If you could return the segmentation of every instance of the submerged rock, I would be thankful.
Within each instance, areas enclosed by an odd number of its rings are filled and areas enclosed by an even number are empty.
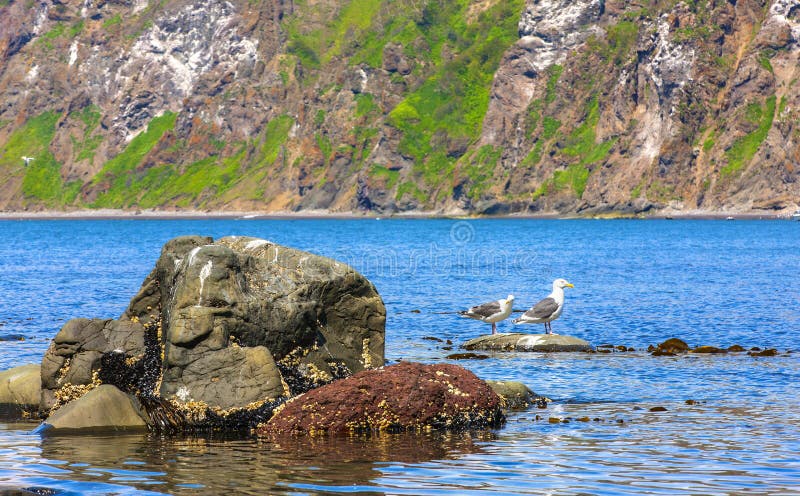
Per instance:
[[[258,434],[271,437],[331,433],[384,431],[388,432],[499,427],[505,419],[501,407],[501,399],[489,385],[464,368],[449,364],[422,365],[418,363],[402,362],[398,364],[360,373],[313,390],[286,403],[269,422],[257,429]]]
[[[546,405],[547,400],[543,397],[539,396],[524,384],[517,381],[499,381],[487,380],[486,382],[492,389],[497,394],[502,398],[505,408],[513,410],[518,410],[525,409],[532,405]]]
[[[728,350],[706,345],[707,346],[700,346],[691,350],[691,353],[704,354],[723,354],[728,353]]]
[[[0,418],[17,418],[25,412],[32,412],[37,411],[41,395],[41,369],[39,365],[33,364],[28,364],[0,372]]]
[[[587,341],[571,336],[551,334],[499,333],[497,334],[480,336],[464,343],[463,348],[469,350],[519,351],[544,352],[582,352],[591,351],[592,347]]]

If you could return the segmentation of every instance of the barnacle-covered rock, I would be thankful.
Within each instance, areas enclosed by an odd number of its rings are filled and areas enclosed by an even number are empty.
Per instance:
[[[460,430],[470,428],[499,427],[505,419],[502,409],[502,400],[489,385],[464,368],[449,364],[426,365],[417,363],[403,362],[391,366],[365,371],[308,392],[289,401],[266,424],[259,427],[257,434],[273,437],[287,435],[312,435],[326,433],[422,431],[434,429]]]

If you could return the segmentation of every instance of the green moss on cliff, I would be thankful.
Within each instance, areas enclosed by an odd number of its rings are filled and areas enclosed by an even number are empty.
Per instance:
[[[458,157],[458,153],[447,153],[446,151],[460,148],[477,137],[489,102],[489,91],[494,73],[505,50],[517,40],[517,20],[524,4],[518,0],[496,4],[479,14],[475,20],[467,21],[468,2],[434,3],[427,4],[422,21],[417,24],[424,31],[426,44],[431,47],[432,62],[436,64],[436,71],[402,101],[390,114],[390,122],[404,133],[399,147],[401,152],[416,159],[415,170],[419,171],[428,185],[435,186],[448,178]],[[434,54],[451,53],[452,57],[445,62],[438,62]]]
[[[766,138],[769,131],[771,129],[774,117],[776,104],[776,98],[774,95],[767,98],[763,107],[758,104],[751,104],[746,108],[745,118],[752,123],[758,123],[757,129],[750,133],[737,139],[725,153],[728,163],[720,171],[720,175],[723,177],[731,176],[739,171],[752,160],[759,148]]]
[[[137,181],[133,173],[147,155],[166,132],[173,129],[177,117],[175,113],[168,112],[151,120],[146,130],[134,137],[124,150],[106,163],[100,173],[93,179],[92,184],[96,186],[101,185],[108,187],[103,191],[90,206],[99,207],[118,208],[129,204],[129,199],[136,198],[145,185]]]
[[[74,200],[80,183],[64,183],[61,174],[61,166],[50,151],[49,146],[55,134],[55,127],[60,117],[56,112],[45,112],[28,120],[25,124],[13,132],[0,150],[0,169],[10,176],[22,176],[22,192],[26,200],[33,200],[48,207],[59,207]],[[34,158],[26,166],[23,161],[22,156]]]

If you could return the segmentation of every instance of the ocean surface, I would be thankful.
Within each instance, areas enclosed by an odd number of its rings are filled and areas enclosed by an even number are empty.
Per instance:
[[[157,259],[164,242],[185,234],[254,236],[346,261],[373,281],[387,306],[386,353],[387,361],[455,362],[485,379],[518,380],[552,400],[547,408],[510,413],[504,428],[480,432],[313,439],[278,445],[252,438],[196,437],[173,438],[145,435],[42,437],[29,433],[36,424],[0,424],[0,488],[48,488],[56,494],[627,494],[800,494],[800,221],[598,220],[375,220],[0,220],[0,369],[39,361],[53,336],[68,319],[79,317],[118,318]],[[525,309],[546,295],[557,277],[569,279],[564,315],[552,324],[554,332],[580,337],[595,345],[614,344],[636,349],[622,353],[488,353],[489,359],[447,360],[465,340],[490,332],[490,325],[458,317],[452,312],[514,293],[516,308]],[[777,348],[777,357],[753,357],[745,353],[652,357],[645,349],[674,336],[691,345]],[[542,325],[516,327],[508,320],[498,324],[499,331],[542,332]],[[572,420],[551,424],[551,418]]]

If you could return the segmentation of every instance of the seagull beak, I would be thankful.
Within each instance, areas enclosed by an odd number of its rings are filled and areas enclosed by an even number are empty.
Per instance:
[[[571,283],[567,283],[565,287],[575,288],[573,287],[575,286]]]

